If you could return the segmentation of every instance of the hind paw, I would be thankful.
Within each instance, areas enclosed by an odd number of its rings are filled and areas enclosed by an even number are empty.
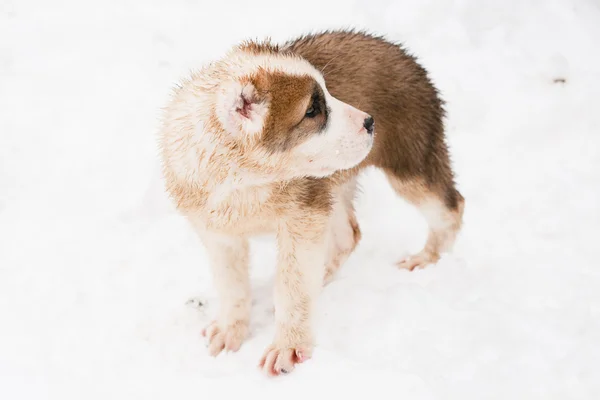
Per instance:
[[[415,268],[422,269],[431,264],[434,264],[440,258],[425,252],[421,252],[415,255],[407,257],[401,261],[397,264],[399,268],[406,269],[412,272]]]

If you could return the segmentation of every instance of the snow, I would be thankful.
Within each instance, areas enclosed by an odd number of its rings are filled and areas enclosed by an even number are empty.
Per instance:
[[[382,0],[271,2],[116,1],[93,2],[0,0],[0,399],[177,399],[258,395],[266,399],[325,395],[404,399],[595,399],[600,397],[600,251],[597,243],[600,220],[600,117],[597,96],[600,91],[600,8],[594,0],[502,1]],[[380,173],[369,170],[362,179],[364,191],[357,204],[364,240],[320,298],[316,329],[318,342],[312,359],[284,378],[268,379],[255,368],[273,333],[272,290],[275,250],[272,236],[253,240],[252,271],[254,294],[251,335],[238,353],[209,358],[199,332],[215,313],[215,298],[202,245],[163,194],[154,140],[161,108],[172,85],[191,69],[222,54],[241,39],[271,35],[278,42],[304,32],[337,27],[362,27],[403,42],[425,65],[447,101],[449,142],[460,188],[467,201],[464,228],[454,250],[436,265],[413,273],[396,269],[393,263],[423,245],[427,227],[417,212],[394,194]]]

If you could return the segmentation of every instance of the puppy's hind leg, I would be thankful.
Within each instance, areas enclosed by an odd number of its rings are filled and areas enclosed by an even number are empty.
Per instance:
[[[438,261],[442,253],[451,251],[457,235],[461,228],[464,208],[464,197],[451,185],[441,188],[433,188],[418,180],[403,180],[387,172],[388,178],[396,193],[417,207],[427,222],[429,229],[426,244],[420,252],[399,262],[399,267],[406,269],[422,268]]]

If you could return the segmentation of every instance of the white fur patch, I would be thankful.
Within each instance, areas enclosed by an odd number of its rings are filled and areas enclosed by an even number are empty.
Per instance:
[[[269,106],[265,103],[259,103],[254,101],[255,95],[255,87],[250,83],[243,85],[240,82],[231,80],[223,83],[218,91],[216,105],[215,109],[217,117],[226,131],[233,136],[238,136],[241,134],[253,135],[260,134],[263,128],[264,122]],[[244,102],[249,100],[250,104],[247,107],[247,115],[244,115],[241,110],[245,107]]]
[[[444,204],[438,198],[428,198],[419,205],[419,208],[430,227],[433,231],[445,231],[452,225],[454,221],[451,214],[448,211]]]
[[[249,75],[257,71],[262,68],[268,71],[281,72],[291,75],[301,76],[306,75],[313,77],[322,87],[326,86],[323,76],[314,66],[304,59],[284,55],[270,54],[253,54],[242,51],[235,51],[229,55],[230,66],[235,68],[234,73],[239,76]]]
[[[330,175],[336,171],[351,168],[360,163],[370,152],[373,142],[373,136],[367,133],[363,125],[367,114],[353,107],[334,98],[323,88],[326,94],[326,100],[330,110],[328,124],[324,132],[314,135],[308,140],[293,150],[294,154],[302,160],[305,160],[305,164],[311,175],[320,177]]]

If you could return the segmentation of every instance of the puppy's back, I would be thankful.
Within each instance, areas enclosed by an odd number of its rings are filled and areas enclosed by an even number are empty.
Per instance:
[[[422,181],[430,188],[446,198],[451,208],[455,202],[453,175],[444,138],[443,117],[443,103],[423,67],[400,46],[383,38],[359,32],[337,31],[304,36],[287,44],[284,48],[305,58],[323,73],[328,90],[335,97],[374,116],[376,137],[374,148],[361,166],[375,165],[403,180]]]

